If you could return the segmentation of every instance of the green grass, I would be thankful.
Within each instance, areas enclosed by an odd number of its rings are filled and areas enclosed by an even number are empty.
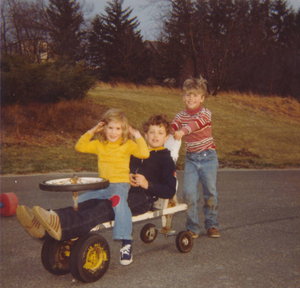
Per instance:
[[[90,91],[85,101],[80,102],[62,103],[51,105],[51,109],[44,105],[38,104],[27,107],[18,106],[5,107],[1,109],[2,128],[1,133],[1,174],[21,174],[66,171],[97,171],[97,161],[95,155],[81,154],[76,152],[74,148],[76,142],[80,136],[98,122],[103,111],[109,108],[122,108],[127,115],[132,125],[141,130],[141,124],[151,115],[155,113],[167,114],[170,120],[181,110],[185,109],[180,90],[157,87],[138,87],[131,85],[119,85],[114,88],[108,85],[101,84]],[[212,110],[212,130],[221,167],[246,168],[295,168],[300,166],[300,105],[297,101],[286,98],[239,94],[232,92],[208,97],[202,105]],[[184,144],[182,146],[177,164],[178,169],[184,169]]]
[[[85,154],[81,154],[74,151],[74,147],[71,147],[62,145],[58,147],[50,147],[32,146],[18,147],[14,146],[5,149],[5,153],[3,153],[2,158],[1,170],[2,174],[18,174],[41,173],[45,173],[53,171],[73,171],[77,172],[82,171],[90,171],[97,172],[97,159],[95,155]],[[14,159],[14,161],[10,160]]]
[[[212,128],[214,140],[216,145],[221,167],[230,166],[228,167],[261,168],[273,168],[298,167],[300,164],[300,150],[299,146],[300,140],[300,118],[299,103],[295,101],[291,101],[289,109],[296,105],[297,109],[292,118],[284,114],[280,111],[282,115],[277,115],[278,109],[278,103],[283,99],[275,96],[262,98],[254,95],[240,95],[234,93],[224,93],[217,96],[211,96],[206,99],[203,106],[209,108],[212,112]],[[131,122],[140,128],[140,123],[146,120],[152,113],[163,113],[168,115],[171,120],[181,110],[185,109],[180,90],[173,89],[165,89],[158,92],[154,89],[146,88],[141,88],[138,90],[130,90],[125,86],[121,86],[117,88],[112,88],[106,85],[94,88],[88,95],[94,101],[112,107],[122,108],[128,115]],[[184,164],[184,147],[182,147],[178,164],[179,168],[183,168]],[[245,102],[243,98],[250,99],[250,104]],[[273,106],[277,107],[274,112]]]

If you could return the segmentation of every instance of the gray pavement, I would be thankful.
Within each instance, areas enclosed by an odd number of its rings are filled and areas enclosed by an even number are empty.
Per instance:
[[[72,275],[56,276],[49,273],[44,269],[40,260],[42,241],[31,238],[19,223],[16,217],[1,217],[1,287],[106,287],[210,287],[246,287],[289,287],[294,288],[300,286],[300,170],[221,170],[218,175],[220,239],[210,239],[204,234],[194,241],[194,246],[191,252],[186,254],[180,253],[176,248],[174,236],[166,238],[160,234],[152,244],[145,244],[138,237],[143,224],[150,222],[160,226],[160,218],[134,223],[134,261],[129,267],[123,267],[118,262],[120,243],[112,240],[112,230],[106,230],[101,233],[109,241],[111,252],[111,263],[107,272],[97,283],[85,284],[73,280]],[[38,183],[45,180],[67,177],[73,174],[45,174],[29,176],[9,176],[1,177],[1,193],[14,192],[19,199],[19,203],[30,206],[39,205],[46,208],[59,208],[72,205],[71,192],[47,192],[39,190]],[[174,215],[172,228],[178,231],[185,230],[185,213],[181,212]],[[180,197],[182,190],[182,171],[178,171]],[[77,173],[81,175],[96,175]],[[203,222],[203,212],[200,216]]]

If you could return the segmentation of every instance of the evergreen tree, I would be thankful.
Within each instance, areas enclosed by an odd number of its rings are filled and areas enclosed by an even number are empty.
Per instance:
[[[52,41],[51,43],[51,47],[54,53],[60,58],[76,60],[81,60],[79,59],[83,57],[80,54],[80,45],[82,40],[83,32],[81,28],[84,22],[83,14],[81,10],[81,6],[78,4],[76,0],[49,0],[49,5],[46,11],[48,17],[50,28],[50,32],[49,33]]]
[[[139,82],[146,78],[146,72],[147,65],[145,55],[145,50],[141,35],[138,29],[139,23],[136,17],[130,18],[130,16],[133,10],[129,7],[125,9],[122,8],[123,0],[112,0],[105,8],[106,15],[96,16],[92,24],[92,29],[90,33],[90,56],[93,60],[93,64],[99,67],[105,80],[118,80]],[[99,52],[95,53],[98,46],[99,48]]]
[[[166,78],[175,78],[179,84],[187,77],[192,76],[197,78],[199,70],[197,59],[198,50],[195,44],[195,38],[198,32],[194,18],[194,1],[188,0],[176,0],[171,2],[171,10],[164,23],[164,27],[161,40],[167,43],[163,46],[163,53],[164,73]]]
[[[91,67],[99,73],[103,68],[105,64],[105,55],[104,51],[105,45],[103,36],[104,32],[103,21],[99,15],[96,15],[94,19],[91,24],[92,24],[92,28],[90,32],[88,37],[89,41],[88,50],[88,60]]]
[[[235,30],[235,23],[236,7],[234,2],[230,0],[208,0],[208,9],[207,22],[209,26],[210,36],[208,40],[209,46],[208,54],[209,60],[209,65],[211,73],[210,82],[214,90],[226,89],[226,84],[228,79],[229,69],[231,65],[232,47],[236,41]]]
[[[209,26],[209,6],[206,0],[197,0],[195,7],[195,18],[197,29],[196,40],[196,44],[198,52],[199,60],[198,58],[199,68],[199,74],[203,76],[206,79],[211,79],[211,76],[214,72],[210,66],[211,60],[210,62],[209,58],[211,47],[209,47],[209,43],[211,36]]]

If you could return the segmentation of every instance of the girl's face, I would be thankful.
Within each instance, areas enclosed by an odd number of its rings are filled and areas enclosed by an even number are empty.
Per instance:
[[[119,140],[122,136],[123,131],[122,127],[122,123],[117,121],[111,121],[106,125],[105,134],[107,139],[111,142],[115,142]]]

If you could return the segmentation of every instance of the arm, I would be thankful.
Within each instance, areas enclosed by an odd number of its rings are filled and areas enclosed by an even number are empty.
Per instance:
[[[176,140],[180,140],[184,135],[188,135],[202,128],[211,123],[211,113],[208,109],[204,109],[197,113],[197,117],[194,118],[194,120],[189,122],[188,125],[184,126],[181,130],[175,132],[174,135],[174,139]]]
[[[185,132],[182,130],[178,130],[180,131],[176,131],[174,134],[174,139],[178,141],[182,139],[181,138],[185,135]]]
[[[142,160],[135,157],[131,156],[130,163],[130,172],[129,177],[130,185],[134,187],[138,187],[139,186],[136,182],[136,174],[140,168]]]
[[[171,126],[171,134],[174,134],[174,132],[179,130],[181,127],[181,123],[180,118],[178,113],[173,120]]]
[[[173,120],[172,123],[171,135],[172,133],[173,135],[175,140],[179,141],[184,136],[184,132],[181,130],[180,130],[182,126],[181,125],[180,115],[178,113]]]
[[[147,145],[144,139],[138,130],[134,129],[130,126],[129,129],[130,134],[135,138],[136,142],[132,147],[131,154],[137,158],[143,159],[147,159],[149,156],[149,150]]]
[[[171,157],[162,161],[164,161],[162,166],[156,168],[160,170],[156,173],[159,175],[159,181],[155,182],[148,181],[144,175],[140,174],[130,174],[130,184],[134,187],[141,187],[149,192],[153,196],[166,199],[171,199],[175,195],[176,189],[176,169],[173,161]]]
[[[87,131],[84,135],[82,135],[76,144],[75,149],[77,150],[76,151],[84,153],[90,153],[97,154],[97,145],[98,141],[90,141],[94,134],[102,130],[104,125],[104,122],[101,122],[99,123],[91,129]]]

